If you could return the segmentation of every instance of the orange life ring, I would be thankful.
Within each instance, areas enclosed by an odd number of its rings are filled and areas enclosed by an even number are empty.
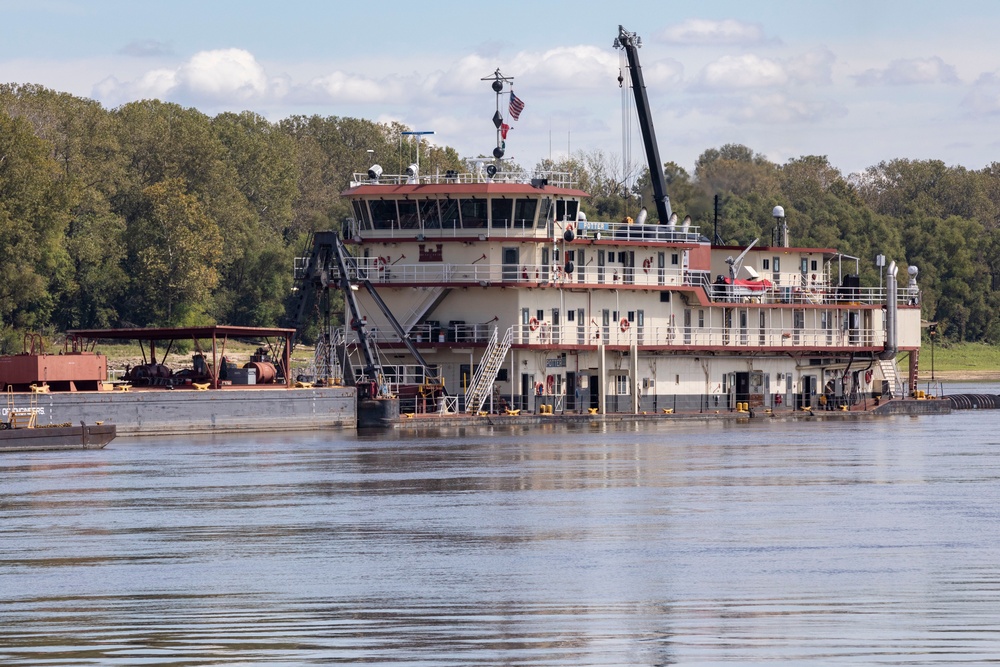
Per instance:
[[[538,329],[539,325],[540,324],[538,319],[534,317],[532,317],[529,321],[529,327],[531,331],[535,331]]]
[[[554,375],[547,375],[546,382],[547,390],[550,395],[554,393],[555,382]]]
[[[865,374],[865,380],[866,384],[870,384],[872,380],[873,376],[872,370],[868,370]]]
[[[620,321],[620,329],[623,333],[628,331],[630,327],[630,321],[626,318],[622,318]]]
[[[643,266],[644,272],[648,274],[649,270],[650,269],[652,264],[651,259],[648,258],[643,261]]]

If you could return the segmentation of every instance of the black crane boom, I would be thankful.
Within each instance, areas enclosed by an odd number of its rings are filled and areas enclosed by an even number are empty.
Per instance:
[[[660,223],[666,224],[672,214],[663,167],[660,159],[648,99],[639,62],[638,51],[641,41],[636,33],[628,32],[620,24],[619,34],[614,43],[615,47],[623,49],[627,58],[632,87],[652,185],[655,204]]]

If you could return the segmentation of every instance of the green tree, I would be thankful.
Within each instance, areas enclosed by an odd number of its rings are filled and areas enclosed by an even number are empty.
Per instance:
[[[69,260],[64,245],[64,235],[70,217],[66,190],[58,178],[58,168],[51,156],[51,148],[47,142],[36,137],[27,121],[22,118],[14,119],[0,111],[0,318],[5,323],[21,328],[37,328],[49,324],[71,273]]]
[[[197,197],[187,194],[185,184],[180,178],[169,178],[143,189],[143,211],[132,223],[127,233],[134,288],[143,305],[145,323],[160,325],[186,325],[206,322],[210,295],[218,280],[217,265],[221,255],[221,235],[218,227],[207,215]]]

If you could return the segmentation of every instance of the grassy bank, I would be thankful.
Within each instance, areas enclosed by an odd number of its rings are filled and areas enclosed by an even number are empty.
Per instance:
[[[935,379],[945,381],[970,381],[993,382],[1000,381],[1000,347],[977,343],[958,343],[945,346],[935,345],[933,355],[933,372]],[[932,354],[930,345],[926,344],[921,348],[920,361],[920,381],[930,380],[932,373]]]
[[[1000,371],[1000,346],[995,346],[979,343],[959,343],[946,346],[940,345],[935,345],[933,354],[934,360],[935,371]],[[931,369],[931,345],[924,345],[921,350],[920,364],[922,368]]]

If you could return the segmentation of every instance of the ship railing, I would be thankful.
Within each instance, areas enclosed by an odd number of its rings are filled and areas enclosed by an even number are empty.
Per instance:
[[[632,285],[641,287],[693,285],[704,281],[704,277],[694,272],[686,272],[678,267],[635,267],[618,264],[595,265],[574,265],[573,271],[566,271],[564,264],[516,264],[489,263],[484,259],[480,262],[464,264],[449,264],[433,262],[409,263],[393,262],[391,258],[356,258],[358,275],[378,284],[449,283],[489,285],[518,283],[535,284],[548,284],[553,287],[612,286]]]
[[[682,227],[662,224],[634,224],[619,222],[587,221],[580,221],[577,225],[576,233],[579,237],[587,239],[602,240],[631,241],[636,242],[691,243],[704,242],[697,226]]]
[[[827,327],[774,327],[763,328],[756,327],[736,328],[680,326],[673,324],[650,326],[621,321],[604,324],[591,322],[582,325],[578,323],[552,324],[546,321],[538,322],[533,321],[527,325],[518,325],[514,331],[514,344],[551,347],[608,345],[615,346],[660,346],[700,348],[708,347],[727,348],[787,348],[804,347],[817,349],[854,347],[865,348],[883,346],[885,339],[884,331]]]
[[[524,170],[510,171],[498,171],[491,177],[484,171],[462,172],[455,170],[438,171],[432,174],[420,174],[416,177],[406,174],[382,174],[376,179],[370,178],[368,172],[353,172],[350,187],[365,185],[385,185],[390,186],[410,184],[455,184],[496,183],[535,184],[566,188],[575,187],[577,183],[571,172],[540,171],[530,172]]]
[[[812,283],[805,287],[796,285],[776,284],[762,290],[752,290],[742,286],[734,286],[715,282],[706,288],[712,300],[718,302],[745,303],[757,303],[767,305],[831,305],[838,306],[861,305],[885,305],[888,291],[884,288],[870,287],[843,287],[818,283]],[[915,295],[905,290],[899,290],[897,304],[901,306],[914,306],[919,304],[919,292]]]
[[[484,344],[489,341],[492,329],[492,325],[488,323],[469,323],[457,321],[452,321],[447,323],[431,322],[418,324],[412,327],[408,333],[408,339],[412,342],[419,344],[428,343],[467,343]],[[391,328],[382,328],[376,325],[367,327],[368,336],[377,344],[394,343],[403,342],[397,333]],[[357,338],[355,333],[348,333],[348,342],[356,342]]]
[[[352,218],[346,221],[347,238],[377,240],[388,239],[420,242],[446,238],[477,238],[482,241],[493,239],[522,238],[551,239],[555,230],[561,238],[567,225],[574,224],[578,239],[673,244],[707,243],[694,226],[683,232],[681,228],[664,225],[633,225],[615,222],[574,222],[558,221],[553,229],[551,223],[540,223],[536,227],[531,219],[494,219],[491,225],[487,219],[463,220],[455,219],[445,220],[433,226],[422,224],[417,219],[409,220],[388,219],[376,221],[374,227],[362,225]]]

